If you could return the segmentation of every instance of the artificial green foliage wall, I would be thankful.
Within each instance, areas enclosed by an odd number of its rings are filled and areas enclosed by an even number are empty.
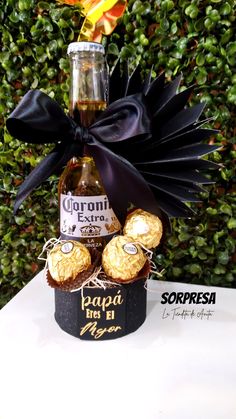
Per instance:
[[[57,184],[57,180],[52,178],[46,182],[27,199],[14,219],[13,213],[13,204],[18,186],[29,172],[36,166],[43,154],[48,154],[49,147],[36,146],[32,147],[11,138],[5,129],[5,119],[14,108],[20,99],[28,90],[37,88],[42,90],[66,107],[68,96],[68,62],[66,58],[67,44],[77,38],[80,16],[79,9],[59,6],[54,2],[37,2],[33,0],[11,0],[0,2],[0,9],[1,23],[0,28],[2,49],[0,55],[0,115],[1,120],[0,167],[1,176],[0,197],[0,233],[1,237],[0,262],[1,269],[0,280],[1,287],[0,300],[1,304],[23,286],[42,266],[37,259],[45,240],[58,235]]]
[[[222,146],[222,150],[213,154],[210,159],[225,165],[221,171],[211,175],[218,182],[202,195],[203,202],[193,206],[197,215],[191,220],[173,220],[173,231],[155,257],[159,269],[165,268],[163,279],[226,286],[236,286],[234,262],[235,241],[233,233],[236,226],[235,199],[233,192],[233,162],[235,155],[236,55],[235,26],[236,5],[234,0],[176,1],[166,0],[149,2],[137,0],[128,2],[128,9],[113,35],[105,41],[111,64],[120,55],[122,60],[129,60],[131,67],[139,61],[144,73],[153,66],[153,76],[165,70],[167,79],[173,79],[176,74],[183,73],[182,89],[193,84],[197,86],[191,103],[204,100],[207,104],[204,116],[213,116],[210,126],[219,129],[219,134],[210,141]],[[11,137],[5,130],[5,119],[28,90],[34,88],[41,89],[55,99],[66,109],[68,101],[68,62],[66,58],[67,43],[77,39],[80,21],[79,8],[60,6],[53,2],[39,2],[32,0],[0,1],[0,30],[1,34],[0,77],[0,232],[1,239],[0,258],[0,304],[2,305],[42,267],[37,259],[43,244],[47,239],[58,235],[57,184],[56,176],[47,181],[28,198],[14,219],[12,208],[18,186],[25,177],[48,151],[48,147],[26,145]]]
[[[108,49],[113,54],[117,54],[117,43],[121,49],[121,58],[133,61],[134,57],[144,70],[153,66],[154,76],[164,70],[168,79],[172,79],[181,72],[183,76],[182,89],[191,85],[196,85],[191,103],[202,101],[206,102],[205,117],[213,117],[209,126],[219,129],[219,134],[209,141],[223,147],[221,151],[211,154],[210,159],[225,166],[218,172],[213,172],[211,176],[216,181],[216,185],[206,188],[206,193],[200,194],[203,202],[192,207],[196,212],[196,216],[191,220],[173,220],[173,234],[167,238],[164,248],[160,249],[156,257],[157,265],[166,269],[164,278],[170,280],[179,280],[187,282],[236,287],[235,251],[236,203],[235,196],[236,112],[236,2],[232,0],[219,0],[193,1],[183,0],[136,1],[130,1],[127,12],[119,29],[119,34],[113,34]]]

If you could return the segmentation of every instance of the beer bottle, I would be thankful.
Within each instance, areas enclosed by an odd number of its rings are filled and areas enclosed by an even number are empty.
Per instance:
[[[60,218],[60,229],[61,239],[67,239],[78,240],[87,246],[102,250],[105,245],[120,229],[120,224],[114,212],[111,208],[94,161],[92,157],[87,155],[85,147],[85,155],[81,157],[75,156],[70,160],[61,176],[59,184]],[[74,42],[68,45],[68,53],[70,60],[71,76],[69,110],[71,117],[83,127],[88,127],[107,106],[108,84],[108,80],[107,69],[104,56],[104,49],[102,45],[94,42]]]

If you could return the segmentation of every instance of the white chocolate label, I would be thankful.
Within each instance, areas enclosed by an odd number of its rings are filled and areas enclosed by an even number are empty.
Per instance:
[[[149,226],[142,220],[137,219],[134,223],[133,228],[135,234],[147,234],[149,231]]]
[[[106,236],[117,233],[120,229],[120,224],[114,212],[110,206],[107,195],[91,196],[74,196],[61,194],[60,199],[60,233],[75,238],[84,238]]]
[[[137,248],[134,244],[130,243],[123,245],[123,248],[125,252],[131,255],[134,255],[138,253],[138,249]]]
[[[65,243],[61,246],[61,251],[65,254],[66,254],[70,253],[73,249],[74,246],[73,243],[69,242]]]

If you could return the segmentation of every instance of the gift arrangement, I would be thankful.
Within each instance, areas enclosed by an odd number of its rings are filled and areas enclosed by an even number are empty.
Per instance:
[[[27,93],[7,120],[7,128],[14,137],[29,143],[55,144],[54,148],[29,175],[20,187],[15,204],[15,212],[31,192],[50,176],[62,170],[58,186],[60,209],[60,237],[49,241],[44,248],[47,253],[45,272],[47,282],[55,291],[55,319],[63,330],[81,339],[99,340],[116,338],[132,332],[139,328],[146,318],[146,279],[156,270],[151,256],[163,238],[163,232],[170,227],[170,217],[191,217],[192,211],[187,202],[199,201],[197,195],[203,188],[199,185],[211,183],[200,171],[217,167],[216,163],[201,158],[219,147],[201,143],[216,131],[205,128],[201,115],[205,105],[201,103],[192,107],[186,107],[192,88],[177,93],[181,76],[166,85],[164,73],[152,81],[151,72],[143,81],[139,67],[130,75],[127,66],[122,66],[119,61],[108,77],[104,47],[98,42],[106,27],[111,32],[115,25],[117,17],[124,12],[126,1],[97,2],[81,2],[86,16],[80,41],[71,43],[68,47],[71,69],[70,107],[68,116],[59,105],[40,90],[31,90]],[[108,20],[111,26],[104,24]]]

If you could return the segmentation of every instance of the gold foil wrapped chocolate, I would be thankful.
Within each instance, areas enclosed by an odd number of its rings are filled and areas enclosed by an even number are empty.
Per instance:
[[[127,216],[123,230],[123,234],[131,237],[133,241],[137,241],[144,245],[145,247],[149,249],[157,247],[159,245],[163,232],[162,222],[158,217],[153,214],[147,212],[140,209],[136,209],[131,213]]]
[[[73,280],[77,277],[77,275],[83,271],[88,269],[91,264],[91,258],[90,254],[88,250],[84,245],[79,242],[75,241],[65,241],[55,246],[50,252],[47,259],[49,272],[54,281],[61,283],[69,279],[69,278]]]
[[[104,271],[106,275],[114,279],[118,279],[124,281],[128,281],[136,277],[146,263],[147,259],[143,252],[141,248],[138,244],[134,244],[132,238],[125,236],[116,236],[107,244],[103,251],[102,260],[102,264]]]

